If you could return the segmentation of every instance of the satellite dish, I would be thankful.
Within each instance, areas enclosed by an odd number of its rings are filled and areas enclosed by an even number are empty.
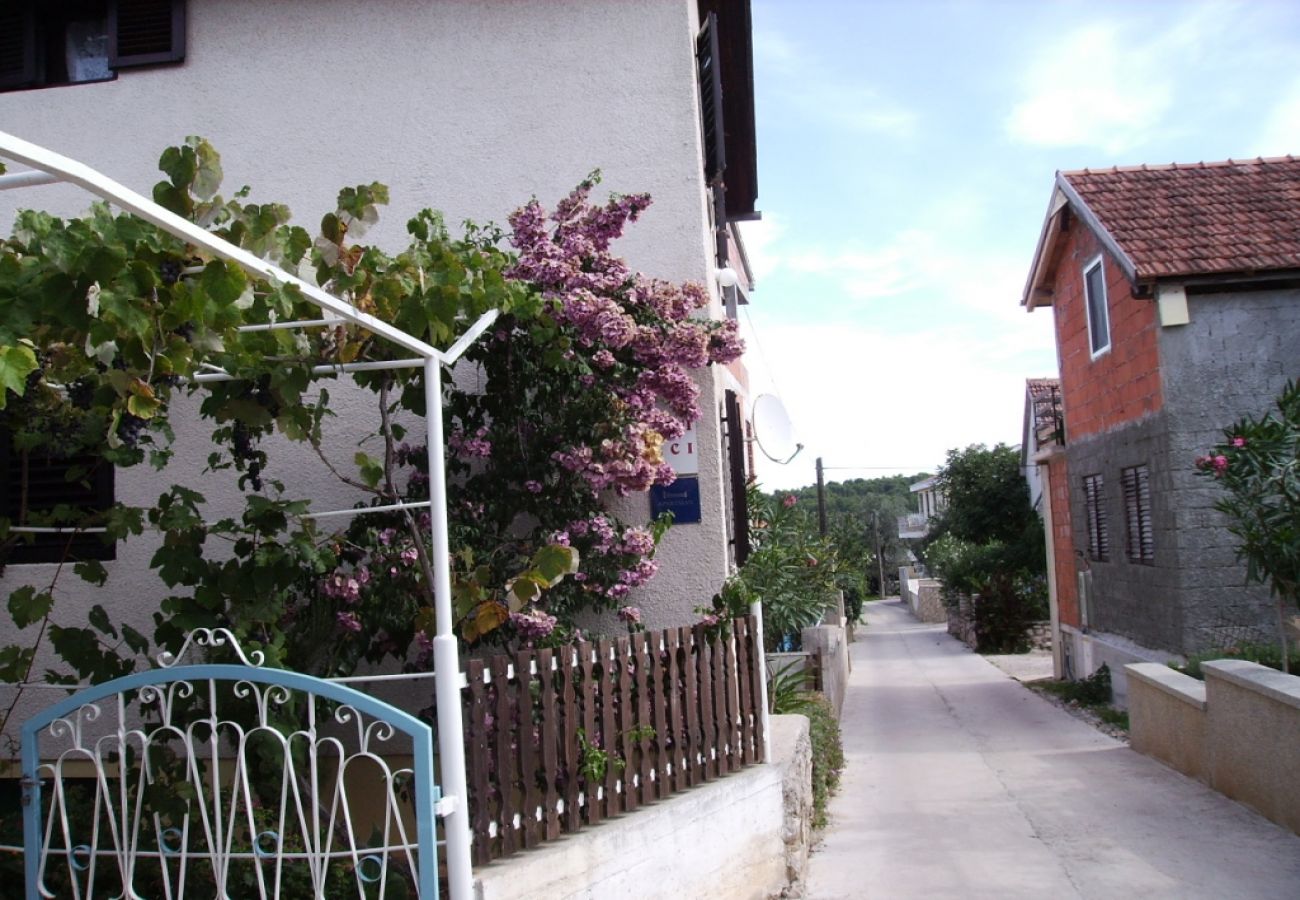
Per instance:
[[[777,396],[770,394],[761,394],[754,400],[751,416],[755,437],[761,451],[772,461],[783,464],[790,462],[802,448],[802,444],[798,444],[795,439],[793,426],[782,401]]]

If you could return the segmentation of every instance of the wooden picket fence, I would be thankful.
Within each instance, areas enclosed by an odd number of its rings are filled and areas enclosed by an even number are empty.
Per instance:
[[[674,628],[552,649],[533,650],[468,661],[465,718],[470,813],[476,866],[532,847],[763,760],[760,659],[753,616],[734,619],[729,637],[712,636],[703,626]]]

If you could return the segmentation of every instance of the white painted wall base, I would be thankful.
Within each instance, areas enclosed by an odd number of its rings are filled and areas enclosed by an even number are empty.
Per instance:
[[[535,849],[475,870],[477,900],[680,900],[707,896],[711,900],[758,900],[779,895],[787,882],[786,827],[783,794],[783,773],[798,760],[782,759],[799,749],[808,754],[808,741],[773,741],[777,759],[771,763],[753,767]],[[773,721],[800,719],[805,736],[808,727],[802,717],[774,717]]]
[[[1071,626],[1062,624],[1060,628],[1060,638],[1070,665],[1067,675],[1077,680],[1085,678],[1097,671],[1105,663],[1109,668],[1112,682],[1113,704],[1120,709],[1128,709],[1128,687],[1125,666],[1129,664],[1183,662],[1183,658],[1175,653],[1147,648],[1121,636],[1102,632],[1083,632]]]

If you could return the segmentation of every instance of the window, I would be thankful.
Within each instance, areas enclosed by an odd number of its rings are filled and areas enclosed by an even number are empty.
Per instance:
[[[1088,327],[1090,339],[1091,356],[1095,358],[1106,352],[1110,346],[1108,311],[1105,283],[1105,273],[1102,257],[1098,256],[1084,269],[1084,280]]]
[[[114,467],[91,455],[59,459],[34,452],[14,450],[6,433],[0,439],[0,513],[14,525],[48,525],[54,522],[57,510],[81,512],[108,510],[114,502]],[[59,562],[64,560],[115,559],[116,546],[97,533],[53,533],[23,534],[14,532],[1,546],[0,561],[3,565]]]
[[[1148,468],[1144,464],[1122,470],[1122,483],[1125,507],[1126,529],[1126,548],[1128,561],[1136,563],[1149,564],[1154,563],[1154,542],[1152,526]]]
[[[1101,474],[1084,476],[1083,482],[1085,499],[1086,526],[1088,542],[1088,558],[1097,561],[1107,561],[1109,557],[1109,545],[1107,519],[1104,504],[1104,483]]]
[[[0,5],[0,91],[102,81],[115,78],[118,70],[132,67],[184,61],[185,49],[185,8],[183,0],[8,0]]]

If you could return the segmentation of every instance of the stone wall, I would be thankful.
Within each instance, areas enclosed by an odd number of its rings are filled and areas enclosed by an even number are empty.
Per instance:
[[[804,875],[810,844],[812,812],[811,751],[808,721],[804,716],[771,716],[772,761],[727,776],[530,851],[475,869],[476,900],[603,900],[616,897],[673,900],[684,897],[708,897],[723,900],[764,900],[779,896]]]
[[[1300,743],[1300,678],[1241,660],[1215,660],[1203,664],[1204,684],[1156,663],[1126,665],[1129,687],[1129,708],[1133,748],[1156,758],[1232,798],[1252,807],[1269,819],[1300,834]]]

